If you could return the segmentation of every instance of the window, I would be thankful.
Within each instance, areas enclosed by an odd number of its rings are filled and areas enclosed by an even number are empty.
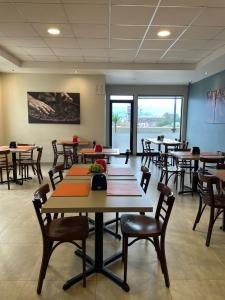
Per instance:
[[[115,100],[122,101],[126,100],[124,101],[129,100],[133,100],[133,95],[110,95],[110,100]]]
[[[164,135],[166,139],[167,138],[174,139],[179,139],[180,137],[181,120],[182,116],[182,103],[183,97],[162,97],[142,96],[138,96],[138,110],[137,133],[137,152],[142,152],[141,143],[141,138],[156,138],[160,135]]]

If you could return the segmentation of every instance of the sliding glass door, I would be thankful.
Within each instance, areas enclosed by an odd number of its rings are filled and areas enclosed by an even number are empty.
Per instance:
[[[141,138],[156,138],[160,135],[164,135],[165,138],[174,139],[178,139],[180,138],[182,103],[183,97],[164,97],[142,96],[138,96],[138,106],[137,129],[137,152],[142,152],[141,143]]]

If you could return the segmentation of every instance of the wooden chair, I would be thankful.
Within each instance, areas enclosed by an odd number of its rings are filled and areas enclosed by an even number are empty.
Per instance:
[[[166,260],[165,247],[165,239],[167,226],[171,213],[175,198],[168,187],[162,183],[158,183],[158,190],[160,193],[159,199],[156,211],[155,218],[144,215],[127,214],[121,216],[121,230],[123,237],[123,250],[124,272],[124,283],[127,284],[127,275],[128,253],[128,246],[130,246],[137,241],[143,239],[150,241],[154,246],[156,250],[158,259],[159,259],[161,266],[162,272],[164,276],[166,286],[169,288],[170,284],[168,272]],[[128,238],[136,238],[129,243],[128,242]]]
[[[50,258],[53,252],[59,244],[66,243],[66,242],[71,243],[83,251],[83,287],[86,287],[86,277],[85,273],[86,265],[86,240],[88,236],[88,219],[84,216],[66,217],[64,218],[52,219],[50,214],[45,214],[45,215],[41,213],[42,205],[46,202],[47,198],[47,194],[50,190],[48,184],[41,186],[35,193],[33,203],[42,233],[43,247],[43,251],[41,267],[38,282],[37,289],[37,293],[40,294]],[[82,247],[79,246],[74,240],[78,240],[82,242]]]
[[[63,148],[64,164],[64,169],[68,169],[72,166],[74,161],[73,154],[73,145],[63,144]]]
[[[161,165],[160,160],[159,162],[160,153],[162,152],[155,150],[153,150],[155,149],[151,147],[151,141],[146,141],[145,143],[147,151],[146,156],[145,162],[144,165],[146,165],[148,161],[148,169],[150,166],[151,161],[156,163],[157,165]]]
[[[184,169],[185,170],[185,174],[189,174],[190,183],[192,183],[192,172],[194,168],[192,165],[192,160],[184,159],[180,159],[174,158],[174,165],[175,165],[181,169]],[[187,152],[192,150],[190,149],[183,148],[175,150],[176,151],[183,152]]]
[[[125,164],[129,164],[128,163],[130,156],[131,152],[128,148],[125,153]]]
[[[21,174],[21,165],[22,163],[24,168],[23,173],[24,179],[31,179],[31,177],[29,177],[29,169],[31,166],[34,175],[36,174],[35,172],[35,168],[33,164],[34,160],[33,157],[34,149],[29,150],[20,152],[19,153],[19,157],[17,161],[19,166],[19,174]],[[35,146],[35,144],[21,143],[16,144],[19,146]]]
[[[36,174],[38,178],[39,184],[41,184],[43,177],[41,169],[41,160],[43,148],[42,146],[38,146],[37,149],[37,157],[36,162],[34,159],[30,160],[19,160],[19,165],[21,172],[22,182],[22,184],[24,180],[30,179],[28,176],[27,170],[29,169],[29,165],[30,166],[33,168],[34,172],[34,174]]]
[[[165,184],[167,185],[169,181],[169,180],[174,174],[174,183],[176,184],[176,188],[177,190],[178,178],[180,175],[180,183],[181,191],[184,185],[184,182],[185,170],[178,166],[172,166],[168,165],[168,153],[161,153],[160,155],[163,166],[161,170],[161,174],[160,181],[161,183],[165,177]]]
[[[52,143],[53,150],[54,156],[53,167],[56,166],[58,159],[60,156],[64,156],[64,151],[62,150],[58,150],[57,145],[57,140],[53,140]]]
[[[119,230],[119,220],[120,222],[119,212],[116,212],[116,216],[115,219],[110,220],[104,223],[105,227],[104,228],[105,231],[113,235],[119,239],[121,238],[121,237],[118,232]],[[144,166],[141,167],[142,175],[140,184],[146,194],[148,188],[151,176],[151,174],[148,168]],[[113,223],[116,223],[116,227],[115,232],[109,228],[106,227],[111,224]]]
[[[53,190],[55,190],[57,184],[63,180],[63,174],[64,166],[65,165],[61,164],[59,165],[58,165],[50,169],[48,173],[49,175],[49,177]]]
[[[9,163],[8,156],[10,152],[10,150],[6,150],[4,151],[0,151],[0,181],[1,183],[5,183],[6,182],[8,186],[8,190],[10,190],[10,181],[9,174],[13,164]],[[5,170],[6,174],[6,180],[3,180],[3,175]]]
[[[193,227],[193,230],[195,230],[197,225],[199,222],[204,211],[207,205],[210,209],[210,216],[209,220],[207,236],[206,241],[207,248],[210,244],[211,236],[214,224],[217,219],[220,215],[220,214],[225,213],[225,195],[221,193],[220,192],[220,180],[214,176],[208,174],[204,174],[202,170],[199,170],[198,175],[199,180],[198,184],[199,202],[199,206],[198,210]],[[214,185],[216,188],[217,192],[215,195],[214,192]]]
[[[142,163],[145,157],[146,157],[148,152],[148,148],[146,148],[145,140],[143,137],[141,140],[142,150],[141,161]]]
[[[216,168],[218,164],[223,164],[224,162],[225,157],[224,159],[224,157],[219,158],[207,157],[200,157],[200,162],[202,162],[202,172],[204,173],[208,172],[207,168]]]

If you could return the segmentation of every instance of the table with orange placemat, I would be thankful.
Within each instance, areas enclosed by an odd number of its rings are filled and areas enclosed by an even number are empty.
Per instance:
[[[114,180],[108,179],[107,182],[108,187],[106,191],[95,191],[91,190],[91,177],[86,177],[90,180],[74,180],[76,170],[71,171],[72,176],[69,175],[65,177],[71,179],[64,179],[57,187],[55,191],[43,206],[42,213],[63,213],[86,212],[95,212],[95,255],[94,259],[87,256],[87,261],[90,265],[90,268],[86,271],[86,275],[88,276],[94,273],[101,273],[121,287],[124,291],[129,291],[129,286],[122,281],[119,277],[107,269],[106,266],[118,259],[122,257],[122,253],[116,253],[103,261],[103,231],[104,227],[103,218],[103,213],[108,212],[151,212],[153,208],[151,201],[146,196],[139,184],[136,180]],[[67,289],[74,284],[82,280],[82,274],[81,274],[70,279],[64,284],[63,289]],[[86,174],[86,169],[76,165],[78,174]],[[78,256],[82,256],[82,252],[79,250],[75,251]]]

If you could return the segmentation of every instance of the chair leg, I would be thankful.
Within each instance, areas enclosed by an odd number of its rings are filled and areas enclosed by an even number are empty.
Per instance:
[[[192,229],[195,230],[197,225],[199,222],[201,218],[203,212],[206,206],[205,204],[202,209],[202,205],[203,203],[201,197],[198,198],[200,198],[199,201],[199,206],[197,214],[195,220],[194,224]]]
[[[116,212],[116,234],[118,234],[119,224],[119,214],[120,213]]]
[[[128,238],[127,236],[123,236],[123,254],[124,270],[124,278],[123,282],[126,283],[127,283],[127,272],[128,256]]]
[[[160,242],[161,246],[160,244],[161,252],[161,266],[163,270],[164,278],[166,286],[169,288],[170,284],[168,272],[166,259],[165,250],[165,245],[164,238],[161,238],[161,244]]]
[[[9,175],[9,171],[10,170],[6,169],[7,176],[7,180],[8,190],[10,190],[10,184]]]
[[[40,294],[42,289],[43,282],[45,277],[48,265],[49,260],[50,258],[50,254],[52,247],[52,245],[53,243],[49,241],[45,241],[43,247],[43,253],[41,267],[38,282],[37,290],[37,294]]]
[[[83,287],[86,287],[86,241],[85,239],[83,240],[82,241],[83,257],[82,262],[83,260]]]
[[[159,259],[159,262],[161,260],[160,253],[159,238],[158,237],[154,237],[153,240],[154,240],[154,244],[158,259]],[[163,273],[163,270],[162,271]]]
[[[208,230],[206,241],[206,246],[208,247],[210,244],[211,236],[214,223],[214,209],[212,206],[210,212],[210,217],[209,221]]]

